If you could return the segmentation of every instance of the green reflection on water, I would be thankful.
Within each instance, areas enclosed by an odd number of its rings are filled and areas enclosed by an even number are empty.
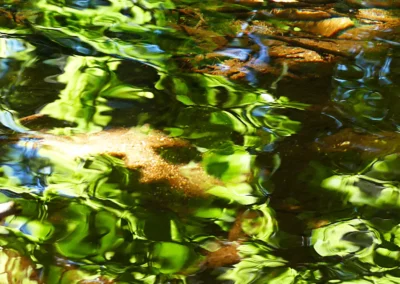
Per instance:
[[[236,19],[253,10],[251,6],[214,1],[58,1],[42,0],[38,1],[2,1],[0,15],[0,116],[2,140],[0,147],[0,203],[15,202],[15,210],[2,221],[0,229],[0,283],[91,283],[194,283],[230,282],[238,283],[399,283],[399,159],[396,146],[373,158],[359,156],[354,152],[328,154],[311,150],[313,142],[338,130],[323,120],[333,118],[337,128],[344,126],[366,131],[392,130],[398,129],[396,70],[399,61],[395,44],[384,59],[360,53],[355,59],[336,63],[329,98],[335,105],[333,112],[325,105],[314,110],[297,94],[281,95],[248,78],[252,86],[230,80],[220,75],[190,73],[181,66],[185,58],[209,54],[229,39],[245,52],[256,54],[259,50],[236,42],[235,34],[244,30]],[[69,142],[52,147],[40,142],[54,136],[34,136],[45,132],[54,135],[72,135],[97,132],[121,127],[144,131],[157,129],[176,139],[186,139],[192,145],[183,150],[162,148],[156,153],[171,164],[179,165],[182,176],[192,176],[199,167],[217,180],[218,184],[206,185],[205,196],[189,196],[163,181],[145,183],[141,181],[142,167],[128,169],[120,152],[114,155],[85,151],[80,155],[59,148]],[[206,18],[210,32],[201,34],[200,29],[188,30],[189,25],[202,27]],[[271,84],[273,90],[287,71],[283,68],[281,76]],[[191,9],[192,17],[185,17],[186,7]],[[270,19],[273,25],[282,26],[276,19]],[[136,143],[145,143],[138,135]],[[79,145],[90,149],[96,145]],[[322,121],[320,128],[311,128]],[[329,145],[325,148],[335,149],[336,145]]]

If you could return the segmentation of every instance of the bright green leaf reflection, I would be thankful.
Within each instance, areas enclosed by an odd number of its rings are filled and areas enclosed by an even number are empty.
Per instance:
[[[198,47],[193,39],[173,28],[177,10],[192,1],[113,0],[107,1],[68,1],[40,0],[34,1],[7,2],[5,8],[15,7],[25,17],[20,22],[0,16],[0,32],[16,36],[0,40],[1,80],[0,123],[15,132],[28,132],[34,135],[0,145],[0,202],[14,201],[20,210],[7,217],[0,228],[0,264],[12,263],[12,271],[0,270],[0,279],[26,279],[24,283],[83,283],[91,281],[118,283],[188,283],[190,277],[207,269],[208,256],[229,244],[236,247],[241,261],[216,270],[215,278],[239,283],[304,283],[309,279],[321,280],[319,269],[291,267],[285,256],[278,256],[280,232],[274,211],[266,202],[274,182],[270,177],[279,170],[281,164],[280,153],[274,153],[269,179],[256,163],[257,154],[269,151],[284,139],[299,132],[302,124],[291,116],[306,109],[306,104],[292,102],[285,97],[275,97],[266,90],[235,83],[221,76],[182,73],[172,57],[206,51],[212,47]],[[70,135],[95,132],[120,126],[161,130],[173,137],[189,141],[184,153],[165,147],[155,154],[172,163],[182,164],[182,174],[191,173],[198,166],[220,182],[205,191],[206,197],[189,198],[163,182],[141,183],[141,168],[128,170],[122,159],[100,153],[79,155],[41,144],[48,135]],[[236,30],[224,26],[231,18],[210,23],[213,28]],[[218,13],[219,7],[227,8],[225,3],[214,3],[207,8],[209,13]],[[380,254],[395,258],[394,251],[380,246]],[[239,5],[228,5],[239,11],[250,10]],[[235,228],[239,237],[228,241]],[[209,5],[202,3],[192,3],[193,7]],[[25,117],[26,127],[17,118]],[[42,134],[37,138],[31,128]],[[50,123],[39,121],[44,118],[51,119]],[[388,234],[398,232],[394,227]]]
[[[398,167],[400,162],[399,155],[393,154],[374,162],[363,171],[363,174],[355,175],[338,175],[327,178],[322,183],[322,187],[332,190],[338,191],[344,194],[345,199],[350,202],[357,205],[367,205],[384,208],[388,206],[396,208],[400,206],[400,191],[398,187],[399,174]]]

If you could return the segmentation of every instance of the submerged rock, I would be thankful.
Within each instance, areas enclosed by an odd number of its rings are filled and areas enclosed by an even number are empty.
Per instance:
[[[388,23],[372,25],[362,25],[346,31],[337,38],[347,40],[354,40],[361,41],[381,39],[385,39],[393,41],[394,44],[400,40],[400,25],[395,25]]]
[[[40,279],[39,272],[36,268],[35,264],[26,256],[21,255],[17,250],[7,248],[5,249],[2,248],[0,251],[0,282],[12,284],[13,283],[29,283],[36,284],[43,283]]]
[[[30,139],[38,147],[50,148],[67,155],[71,158],[80,158],[93,155],[109,155],[122,159],[128,169],[140,171],[141,175],[140,182],[145,183],[153,183],[164,182],[188,196],[198,197],[207,195],[206,191],[214,186],[220,185],[223,183],[216,178],[211,176],[198,164],[174,164],[165,160],[157,153],[157,149],[177,147],[189,147],[190,145],[186,140],[171,138],[157,131],[151,131],[151,133],[146,133],[136,129],[121,129],[108,130],[92,134],[82,134],[71,136],[61,136],[39,133],[19,138]],[[10,140],[4,142],[19,142]],[[26,146],[26,142],[22,141],[20,142]]]
[[[375,8],[371,9],[358,9],[356,15],[357,18],[362,20],[363,19],[385,22],[400,22],[400,11],[398,10],[390,10],[378,9]]]
[[[291,20],[298,20],[302,21],[305,20],[305,21],[309,20],[313,21],[317,20],[326,19],[331,17],[331,14],[327,12],[318,10],[304,9],[296,9],[292,8],[290,9],[274,9],[270,11],[271,14],[278,18],[286,19]]]
[[[395,132],[383,131],[375,134],[373,133],[358,133],[351,129],[347,128],[340,131],[332,135],[324,137],[318,140],[315,145],[318,151],[324,153],[345,152],[352,151],[361,152],[365,158],[374,157],[382,157],[388,155],[388,154],[399,153],[400,149],[400,135]]]
[[[350,18],[344,17],[339,18],[333,18],[315,22],[308,21],[304,22],[296,22],[294,25],[302,30],[326,37],[331,37],[335,35],[339,32],[355,25]]]
[[[372,7],[391,8],[399,8],[400,6],[400,1],[396,0],[346,0],[347,3],[355,6],[368,7]]]

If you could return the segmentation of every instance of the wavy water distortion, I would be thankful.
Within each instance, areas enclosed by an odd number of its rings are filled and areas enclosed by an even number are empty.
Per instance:
[[[150,0],[3,0],[0,7],[0,283],[194,283],[400,283],[400,112],[400,3],[396,0],[238,0],[234,1]]]

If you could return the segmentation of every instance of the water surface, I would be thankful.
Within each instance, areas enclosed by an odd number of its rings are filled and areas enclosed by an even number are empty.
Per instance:
[[[337,1],[208,1],[174,0],[162,1],[96,0],[90,1],[6,0],[0,3],[0,208],[2,220],[0,230],[0,283],[400,283],[400,188],[400,118],[398,111],[400,104],[400,23],[398,1],[349,0]]]

